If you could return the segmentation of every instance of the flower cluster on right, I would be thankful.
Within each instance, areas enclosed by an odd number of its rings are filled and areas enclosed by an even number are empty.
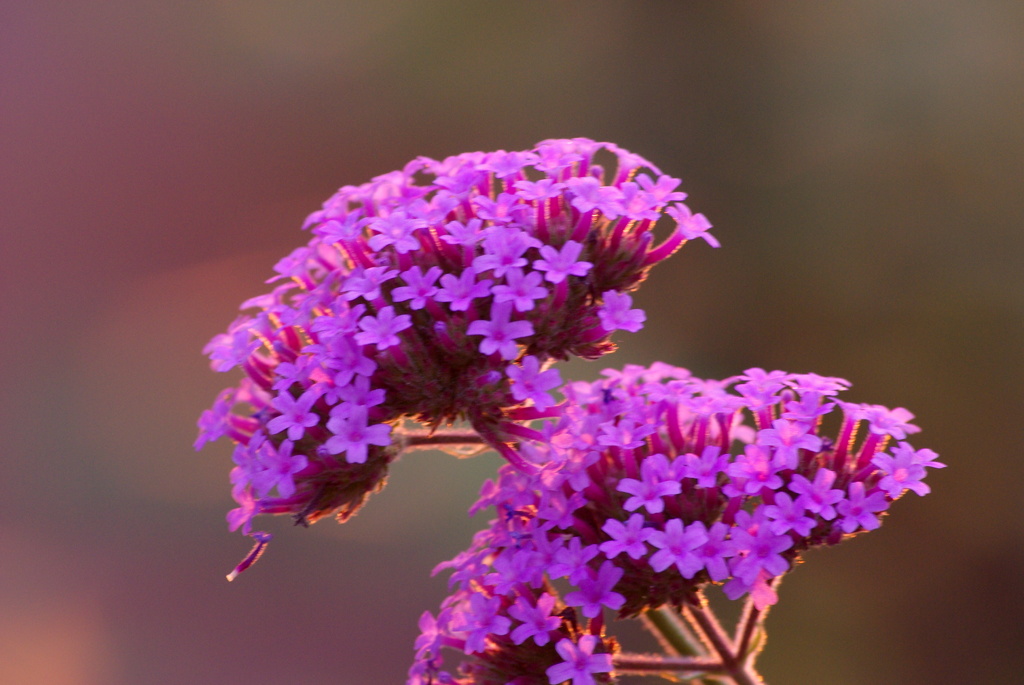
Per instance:
[[[837,396],[850,385],[844,379],[752,369],[723,381],[700,380],[684,369],[660,364],[606,372],[603,381],[567,384],[557,417],[522,432],[521,457],[536,467],[528,473],[505,464],[496,481],[485,484],[474,511],[493,507],[497,515],[466,551],[437,569],[451,571],[452,592],[437,615],[424,614],[409,683],[609,683],[617,642],[604,634],[604,609],[629,618],[649,609],[692,603],[701,586],[716,582],[732,600],[748,595],[759,611],[778,601],[773,585],[809,547],[835,544],[852,535],[877,528],[889,505],[909,490],[924,496],[926,469],[943,467],[932,450],[914,448],[904,439],[918,431],[908,410],[845,402]],[[444,646],[462,654],[456,668],[445,662]]]

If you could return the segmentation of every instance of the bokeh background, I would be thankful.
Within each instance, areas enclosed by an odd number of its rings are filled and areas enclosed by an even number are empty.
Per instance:
[[[478,524],[463,513],[498,460],[417,453],[396,466],[390,486],[345,527],[326,521],[306,531],[267,521],[277,537],[262,561],[232,585],[223,578],[250,546],[227,530],[229,445],[192,453],[196,417],[231,379],[210,372],[199,350],[263,284],[276,260],[307,239],[298,225],[337,188],[399,167],[414,156],[528,147],[542,138],[582,136],[614,141],[682,178],[692,206],[714,222],[722,250],[696,243],[657,269],[637,297],[649,324],[603,363],[571,365],[566,374],[593,379],[602,365],[668,361],[715,378],[756,366],[843,376],[854,381],[850,399],[911,408],[923,430],[914,443],[936,449],[950,468],[932,474],[933,495],[900,500],[880,531],[810,557],[784,582],[762,668],[769,683],[1006,683],[1024,678],[1024,515],[1021,511],[1024,362],[1024,5],[1017,2],[516,2],[210,0],[206,2],[16,0],[0,3],[0,366],[0,683],[15,685],[374,684],[403,682],[420,613],[441,601],[445,582],[427,571],[465,545]]]

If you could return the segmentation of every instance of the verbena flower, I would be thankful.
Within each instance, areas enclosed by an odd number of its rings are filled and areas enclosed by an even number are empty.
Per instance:
[[[343,187],[305,221],[313,238],[277,264],[273,291],[243,303],[244,314],[205,347],[215,371],[243,370],[244,378],[202,415],[196,447],[225,435],[236,442],[233,494],[240,506],[229,514],[230,528],[249,532],[254,515],[288,513],[305,525],[331,513],[344,521],[382,482],[401,445],[395,443],[399,422],[408,417],[433,427],[463,419],[519,469],[530,468],[512,447],[519,411],[531,403],[536,411],[552,404],[547,391],[561,383],[550,362],[575,356],[593,359],[615,348],[609,339],[614,329],[637,330],[644,320],[627,295],[641,283],[651,266],[670,255],[690,237],[711,241],[707,220],[685,208],[677,180],[664,175],[651,163],[610,143],[575,139],[544,141],[524,152],[469,153],[438,161],[421,157],[364,185]],[[670,208],[676,227],[658,244],[652,228]]]
[[[925,468],[942,468],[932,450],[914,448],[903,438],[918,431],[908,410],[844,402],[836,396],[850,385],[842,379],[753,369],[723,381],[699,380],[684,369],[658,364],[606,372],[602,381],[566,385],[559,414],[538,428],[521,430],[520,452],[536,468],[528,473],[504,465],[496,482],[487,482],[473,511],[494,506],[497,515],[464,553],[437,568],[451,570],[452,593],[436,619],[429,617],[433,640],[421,642],[410,683],[429,674],[437,682],[514,682],[524,664],[536,675],[545,663],[551,684],[573,677],[582,682],[602,682],[605,671],[584,672],[594,644],[600,653],[615,654],[615,641],[602,636],[606,609],[626,618],[657,607],[694,605],[699,588],[718,582],[732,600],[748,594],[758,610],[777,601],[773,581],[788,571],[807,549],[839,542],[860,532],[877,528],[890,503],[908,490],[925,495]],[[464,653],[456,669],[446,665],[440,647],[455,647]],[[502,628],[481,635],[484,624]]]

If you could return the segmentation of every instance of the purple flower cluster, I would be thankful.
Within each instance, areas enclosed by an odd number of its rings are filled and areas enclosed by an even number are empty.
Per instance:
[[[304,525],[332,513],[344,521],[381,485],[398,450],[395,426],[407,417],[435,427],[462,419],[521,470],[529,467],[511,446],[525,405],[534,413],[554,404],[549,392],[562,382],[549,363],[572,356],[595,358],[613,349],[612,331],[640,329],[644,313],[631,307],[630,295],[652,267],[689,239],[702,238],[715,246],[707,219],[683,206],[679,183],[640,157],[608,143],[575,139],[544,141],[529,151],[463,154],[440,161],[422,158],[361,186],[344,186],[305,222],[313,239],[277,264],[273,291],[242,304],[246,312],[204,349],[216,371],[240,368],[245,374],[237,386],[223,391],[201,419],[196,448],[225,435],[234,441],[233,495],[239,506],[227,515],[231,528],[248,533],[255,514],[290,514]],[[664,214],[677,227],[657,245],[653,227]]]
[[[699,380],[685,370],[658,363],[648,368],[632,366],[596,382],[568,384],[558,415],[536,428],[523,428],[519,451],[534,468],[529,473],[504,465],[496,482],[487,482],[473,511],[493,507],[498,515],[463,554],[437,568],[450,569],[453,591],[436,617],[425,613],[409,683],[605,682],[617,646],[602,634],[605,608],[627,618],[661,606],[695,605],[696,592],[706,583],[720,584],[732,600],[747,594],[759,611],[778,600],[773,585],[808,548],[836,543],[856,533],[876,529],[890,504],[908,490],[924,495],[926,468],[942,468],[931,449],[914,449],[904,438],[918,430],[907,410],[844,402],[836,396],[850,384],[837,378],[754,369],[723,381]],[[442,646],[463,652],[457,670],[445,666]]]

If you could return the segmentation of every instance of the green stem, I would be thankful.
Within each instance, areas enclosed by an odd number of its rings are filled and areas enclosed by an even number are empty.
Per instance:
[[[738,642],[737,655],[742,659],[746,657],[750,644],[751,639],[756,629],[761,623],[766,612],[761,612],[754,607],[752,599],[748,597],[745,603],[741,617],[737,624],[736,637]]]
[[[668,657],[652,655],[621,653],[612,658],[616,675],[655,675],[662,674],[672,676],[683,676],[687,673],[699,674],[713,672],[722,672],[726,669],[720,661],[705,657]]]
[[[677,612],[670,607],[665,606],[650,610],[641,615],[642,620],[647,628],[656,636],[664,649],[674,656],[705,656],[706,652],[699,640],[680,618]]]
[[[714,614],[710,609],[703,594],[697,593],[697,604],[687,604],[685,608],[687,616],[707,640],[714,652],[719,656],[724,667],[724,673],[731,677],[736,685],[763,685],[764,681],[750,664],[745,664],[740,653],[736,651],[732,639],[727,635]]]
[[[434,431],[428,430],[413,430],[403,429],[396,432],[396,442],[399,446],[399,452],[405,452],[419,450],[441,450],[459,458],[465,458],[474,456],[485,450],[490,449],[490,445],[475,431],[467,430],[439,429]]]
[[[752,600],[749,596],[746,601],[736,630],[737,654],[748,666],[752,666],[758,654],[765,644],[762,638],[757,649],[750,653],[751,643],[758,630],[763,630],[763,623],[767,617],[769,606],[759,611],[754,605]],[[782,576],[778,576],[770,582],[772,589],[776,591],[781,580]]]

